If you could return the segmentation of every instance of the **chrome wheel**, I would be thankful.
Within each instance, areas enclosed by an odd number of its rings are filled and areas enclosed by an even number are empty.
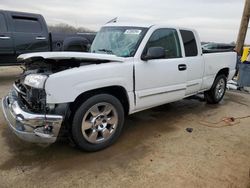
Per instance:
[[[218,98],[218,100],[222,98],[224,94],[225,91],[226,83],[225,81],[222,77],[218,82],[215,89],[215,96],[217,100]]]
[[[115,108],[112,104],[104,102],[100,103],[98,103],[91,107],[86,113],[83,118],[82,123],[82,133],[84,137],[88,142],[93,143],[95,144],[104,142],[111,138],[117,127],[118,121],[118,114]]]

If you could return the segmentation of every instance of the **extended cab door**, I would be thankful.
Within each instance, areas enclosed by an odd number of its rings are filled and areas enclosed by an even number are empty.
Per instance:
[[[182,52],[179,37],[178,31],[174,29],[162,28],[158,28],[151,34],[142,53],[145,54],[148,48],[153,47],[163,47],[165,50],[165,58],[145,61],[141,60],[141,59],[135,62],[135,82],[136,104],[136,110],[144,109],[166,103],[175,101],[184,98],[186,89],[186,83],[187,75],[186,64],[185,60],[182,56]]]
[[[204,72],[204,61],[201,50],[201,43],[200,43],[198,35],[193,31],[182,29],[180,30],[183,46],[184,46],[185,56],[187,68],[187,83],[186,96],[189,96],[197,93],[201,90],[202,80]]]
[[[15,59],[14,54],[15,53],[14,48],[12,35],[10,31],[10,28],[8,27],[6,18],[4,14],[0,12],[0,63],[1,65],[8,64],[14,61],[15,63]]]
[[[17,55],[25,53],[36,52],[49,51],[49,40],[48,31],[44,20],[42,16],[34,14],[11,13],[10,16],[11,21],[12,19],[13,34],[16,51]]]

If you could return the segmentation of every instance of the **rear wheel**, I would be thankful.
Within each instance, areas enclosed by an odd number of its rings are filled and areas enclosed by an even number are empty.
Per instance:
[[[226,80],[227,80],[226,76],[221,74],[222,75],[218,75],[215,80],[212,87],[209,91],[205,91],[204,94],[205,98],[207,102],[208,103],[212,104],[216,104],[220,102],[223,98],[226,90]]]
[[[100,94],[90,98],[83,102],[76,112],[73,119],[72,130],[72,135],[73,139],[79,148],[86,151],[97,151],[105,148],[109,146],[115,142],[119,136],[122,130],[124,119],[124,112],[123,107],[119,100],[113,96],[108,94]]]

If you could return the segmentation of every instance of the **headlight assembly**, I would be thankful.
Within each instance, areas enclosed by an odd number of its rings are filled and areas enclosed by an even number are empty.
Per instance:
[[[31,74],[29,75],[28,75],[25,77],[24,84],[29,86],[32,87],[39,89],[43,89],[44,87],[45,82],[48,77],[49,76],[38,74]]]

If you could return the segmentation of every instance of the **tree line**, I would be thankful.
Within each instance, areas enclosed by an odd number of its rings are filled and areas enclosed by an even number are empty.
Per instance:
[[[84,27],[75,27],[71,25],[62,23],[59,24],[53,25],[49,25],[48,28],[50,32],[54,33],[58,33],[73,34],[77,33],[92,32],[96,32],[94,31]]]

